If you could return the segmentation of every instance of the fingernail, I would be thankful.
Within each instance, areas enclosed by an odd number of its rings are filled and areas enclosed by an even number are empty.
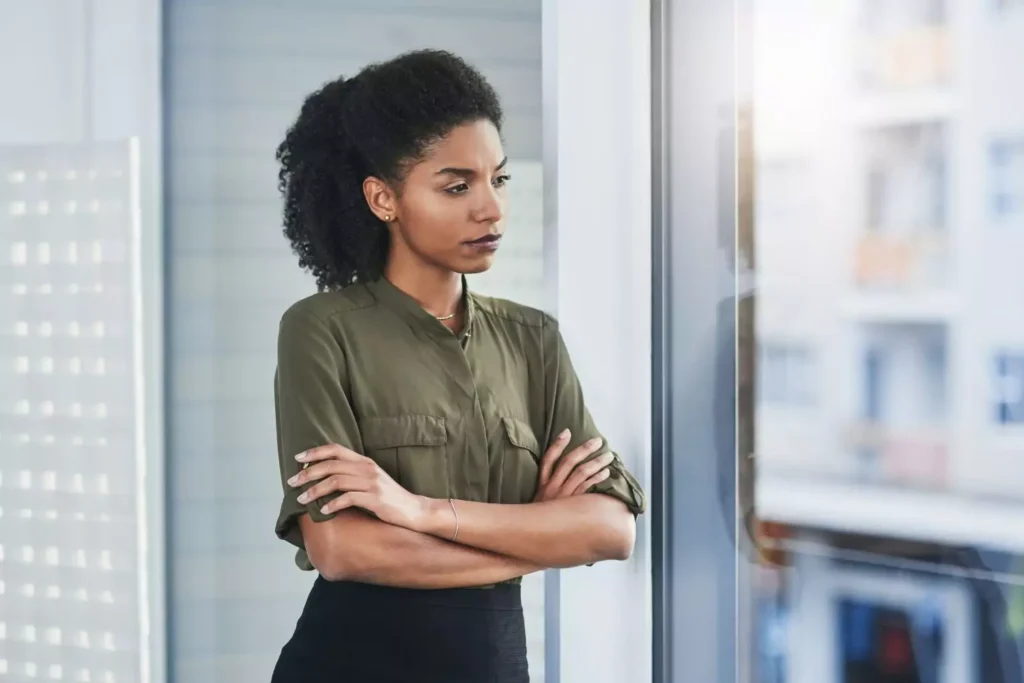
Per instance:
[[[610,451],[601,456],[604,461],[607,462],[611,462],[614,458],[614,454]]]
[[[308,451],[304,451],[294,456],[297,461],[300,461],[304,459]]]
[[[564,440],[569,438],[571,434],[570,430],[569,429],[565,429],[559,434],[558,439],[560,440]]]
[[[329,514],[329,510],[327,505],[324,505],[320,510],[321,513],[324,514]]]
[[[299,477],[298,475],[294,475],[294,476],[288,479],[287,482],[290,485],[295,486],[298,481]]]
[[[589,445],[595,447],[600,445],[604,441],[600,438],[594,438],[589,441]]]
[[[302,493],[302,494],[298,496],[298,502],[304,504],[308,501],[308,493]]]

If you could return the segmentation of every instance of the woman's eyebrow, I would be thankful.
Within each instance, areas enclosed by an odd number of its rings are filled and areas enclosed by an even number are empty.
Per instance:
[[[473,169],[454,167],[446,167],[439,170],[435,175],[453,175],[469,179],[474,177],[478,174]],[[507,156],[495,167],[495,172],[501,170],[507,165],[508,159]]]

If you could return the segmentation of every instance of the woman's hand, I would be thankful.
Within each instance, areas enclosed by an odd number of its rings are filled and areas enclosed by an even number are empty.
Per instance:
[[[611,472],[607,469],[614,457],[611,451],[582,464],[583,460],[601,448],[603,442],[599,437],[585,442],[563,457],[559,458],[571,437],[569,430],[564,430],[547,450],[542,458],[538,479],[538,488],[534,498],[534,502],[564,498],[584,493],[592,486],[606,479]]]
[[[415,530],[421,525],[428,511],[428,501],[423,497],[413,494],[400,486],[371,459],[339,445],[331,444],[306,451],[295,458],[305,466],[302,471],[288,480],[288,484],[296,488],[313,481],[317,482],[297,498],[303,504],[320,499],[332,493],[343,492],[340,496],[326,503],[320,511],[324,514],[330,514],[351,507],[361,508],[371,513],[384,522]]]

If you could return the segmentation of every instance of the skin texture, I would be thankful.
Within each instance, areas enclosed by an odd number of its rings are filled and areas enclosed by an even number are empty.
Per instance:
[[[506,184],[511,179],[505,168],[506,161],[497,129],[488,121],[477,121],[459,127],[430,149],[426,159],[412,167],[399,191],[378,178],[368,178],[363,185],[366,200],[374,214],[388,225],[391,240],[384,274],[395,286],[413,296],[429,312],[441,318],[456,312],[456,317],[444,322],[453,330],[460,329],[464,321],[457,307],[462,295],[461,274],[486,272],[493,264],[497,252],[474,249],[468,242],[489,234],[504,235],[502,222],[507,208]]]
[[[300,454],[299,460],[310,465],[288,483],[296,488],[316,480],[299,501],[314,500],[334,491],[347,492],[324,506],[325,513],[342,511],[339,516],[319,525],[306,516],[300,520],[311,561],[325,577],[408,587],[456,587],[500,581],[547,568],[576,566],[610,559],[628,559],[635,539],[634,518],[620,501],[598,494],[584,494],[585,489],[607,478],[609,458],[597,458],[580,466],[580,462],[600,447],[600,440],[585,443],[560,459],[568,439],[568,435],[557,438],[542,458],[539,490],[532,504],[510,505],[429,499],[406,492],[371,460],[340,446],[330,445]],[[459,517],[457,544],[446,540],[455,536],[455,514],[450,505],[456,505]]]

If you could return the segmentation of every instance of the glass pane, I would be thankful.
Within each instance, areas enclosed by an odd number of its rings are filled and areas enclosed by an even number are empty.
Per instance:
[[[754,234],[749,262],[756,262],[757,305],[746,320],[756,337],[756,408],[740,411],[740,428],[754,431],[758,557],[752,581],[753,646],[746,650],[753,682],[778,683],[1010,683],[1024,677],[1024,431],[1024,321],[1017,301],[1024,288],[1017,257],[1024,252],[1024,107],[995,75],[1018,52],[1024,29],[1016,3],[861,0],[753,0],[753,49],[752,143],[740,161],[751,177]]]
[[[482,292],[539,307],[543,274],[541,252],[541,10],[539,0],[515,3],[469,1],[356,3],[303,0],[288,3],[172,0],[166,3],[169,252],[169,451],[171,552],[172,670],[176,682],[201,683],[267,680],[280,650],[292,634],[313,578],[295,567],[292,548],[274,537],[273,526],[281,496],[277,465],[273,388],[278,323],[287,306],[315,291],[314,278],[301,271],[283,233],[274,150],[308,94],[327,81],[414,48],[443,46],[479,67],[501,95],[506,115],[504,140],[511,176],[507,233],[493,271],[474,278],[470,285]],[[531,669],[534,681],[543,681],[543,576],[535,574],[524,582]]]

